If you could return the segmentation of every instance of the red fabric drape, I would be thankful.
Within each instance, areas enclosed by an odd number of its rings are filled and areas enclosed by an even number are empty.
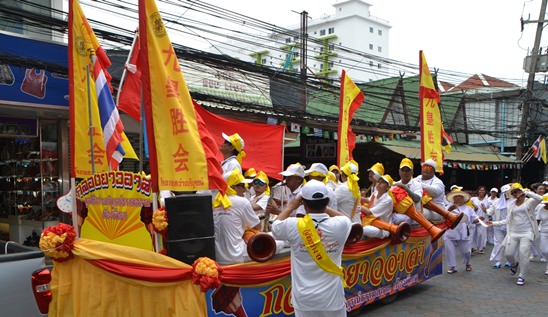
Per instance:
[[[153,282],[174,282],[192,278],[192,269],[188,268],[184,269],[173,269],[141,265],[132,263],[109,260],[89,260],[90,263],[103,269],[111,273],[129,278],[143,280]]]

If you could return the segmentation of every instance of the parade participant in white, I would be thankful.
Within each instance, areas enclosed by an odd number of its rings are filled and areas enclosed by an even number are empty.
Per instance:
[[[466,271],[471,271],[472,269],[470,262],[471,257],[470,238],[468,229],[473,220],[478,218],[474,211],[470,206],[466,205],[466,202],[470,200],[470,195],[462,190],[458,186],[447,195],[447,200],[453,204],[449,206],[448,210],[457,213],[464,213],[465,215],[459,224],[453,229],[447,230],[443,237],[445,244],[445,256],[447,263],[448,269],[447,273],[452,274],[457,272],[456,263],[456,249],[460,251],[463,263],[465,265]]]
[[[252,228],[260,230],[260,222],[259,218],[253,210],[249,201],[242,196],[245,190],[245,178],[236,167],[232,172],[224,173],[223,176],[227,182],[228,187],[226,193],[231,205],[227,207],[221,206],[213,208],[213,212],[215,236],[215,242],[216,260],[219,264],[225,265],[244,262],[250,260],[247,255],[247,245],[243,238],[246,227]]]
[[[245,156],[244,147],[244,140],[240,137],[238,133],[233,134],[229,136],[222,132],[223,139],[225,140],[221,145],[219,149],[223,156],[223,161],[221,162],[223,173],[232,172],[233,168],[238,168],[242,173],[241,163],[242,165],[242,160]]]
[[[341,179],[342,183],[337,187],[334,193],[337,201],[338,210],[350,218],[353,223],[361,223],[360,206],[361,195],[360,194],[358,182],[359,179],[357,175],[359,170],[358,163],[352,160],[346,163],[341,169]]]
[[[507,233],[505,251],[505,255],[508,261],[512,264],[511,271],[511,275],[515,275],[519,267],[519,273],[517,285],[524,285],[527,275],[527,271],[529,263],[528,259],[530,255],[532,244],[538,234],[538,227],[534,212],[535,208],[542,200],[542,196],[536,194],[530,191],[524,191],[520,183],[514,183],[510,193],[516,200],[514,204],[509,206],[507,218],[503,220],[490,222],[489,225],[498,226],[503,226],[507,225]],[[519,262],[515,256],[515,252],[519,248]]]
[[[498,189],[493,187],[490,191],[490,195],[488,199],[489,205],[488,210],[493,204],[498,202]],[[494,228],[489,226],[486,230],[487,232],[486,236],[487,244],[488,244],[494,245]],[[488,216],[488,220],[493,220],[491,215],[486,215]]]
[[[303,166],[299,163],[289,164],[286,170],[280,173],[281,175],[285,177],[284,181],[273,186],[271,190],[271,196],[272,198],[267,206],[267,212],[271,215],[279,215],[283,209],[284,210],[288,203],[300,195],[305,175]],[[302,206],[298,206],[295,210],[292,211],[291,216],[301,216],[305,214],[304,208]]]
[[[413,177],[414,164],[410,159],[404,158],[400,163],[399,174],[400,180],[394,183],[393,187],[398,186],[406,191],[413,201],[415,209],[419,212],[422,210],[422,196],[423,192],[422,185],[417,179]],[[408,222],[411,226],[417,224],[417,222],[409,217],[408,215],[394,212],[392,216],[392,219],[394,223]]]
[[[384,175],[377,181],[376,190],[370,200],[369,207],[362,206],[362,212],[368,219],[378,219],[390,224],[392,223],[392,213],[394,201],[390,195],[389,190],[393,183],[393,179],[388,175]],[[364,222],[363,233],[363,238],[385,238],[389,236],[389,232],[368,224]]]
[[[548,259],[548,194],[543,194],[542,207],[539,211],[538,217],[540,221],[540,250],[543,257]],[[544,274],[548,276],[548,262]]]
[[[484,254],[487,238],[486,236],[487,232],[486,228],[481,223],[477,222],[471,226],[471,235],[470,239],[471,243],[471,249],[477,249],[479,254]],[[477,191],[479,196],[472,197],[471,201],[474,207],[474,210],[479,219],[483,221],[486,220],[486,212],[489,205],[489,201],[487,195],[485,186],[479,186]]]
[[[421,175],[417,176],[417,180],[422,183],[422,187],[432,199],[432,202],[442,207],[445,206],[445,185],[439,178],[435,176],[436,163],[433,159],[429,159],[421,164]],[[434,222],[443,221],[443,217],[440,215],[426,208],[423,208],[423,213],[425,217],[429,220]]]
[[[342,276],[342,252],[347,238],[351,229],[351,221],[341,213],[326,208],[329,199],[327,189],[324,183],[312,179],[303,186],[302,195],[291,201],[273,224],[272,229],[273,236],[277,239],[289,241],[291,248],[291,279],[292,293],[291,302],[295,310],[295,317],[346,317],[346,302],[344,292]],[[304,218],[298,218],[290,217],[290,213],[302,203],[307,213]],[[313,241],[312,245],[303,239],[307,230],[312,233],[312,237],[318,238],[322,242],[317,244]],[[311,257],[310,249],[315,247],[322,256],[321,259]]]
[[[510,189],[510,185],[508,184],[501,187],[501,197],[491,204],[486,213],[493,219],[490,221],[499,221],[505,219],[507,216],[507,206],[514,202],[512,197],[511,200],[509,200],[507,193]],[[505,247],[504,243],[503,243],[507,233],[507,229],[506,226],[498,226],[494,227],[490,226],[494,229],[494,246],[491,253],[490,257],[490,261],[495,261],[493,268],[497,269],[501,268],[501,262]]]
[[[314,179],[323,182],[327,187],[328,179],[328,174],[329,172],[324,164],[320,163],[313,163],[308,170],[305,170],[305,175],[309,177],[309,179]],[[333,190],[328,185],[328,189],[329,199],[328,207],[334,210],[338,210],[337,205],[337,201]]]

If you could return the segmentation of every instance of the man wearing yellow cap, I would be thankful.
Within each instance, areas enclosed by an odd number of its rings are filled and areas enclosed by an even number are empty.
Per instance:
[[[390,188],[393,184],[393,180],[390,175],[382,175],[377,182],[377,189],[371,198],[369,207],[362,206],[361,211],[365,216],[372,216],[387,223],[392,223],[393,200],[388,193]],[[384,238],[388,237],[390,233],[388,231],[380,229],[371,225],[365,225],[363,228],[363,238]]]
[[[244,140],[240,137],[238,133],[233,134],[229,136],[228,134],[222,133],[223,139],[225,140],[221,145],[219,149],[223,156],[223,160],[221,163],[223,169],[223,173],[230,172],[235,168],[238,168],[242,173],[241,163],[242,165],[242,160],[245,156],[244,147]]]
[[[358,174],[359,168],[358,163],[353,160],[346,163],[341,169],[341,179],[342,183],[334,191],[337,202],[338,210],[350,218],[353,223],[361,223],[360,205],[359,203],[361,199],[360,189],[358,183]]]
[[[225,265],[244,262],[250,259],[247,254],[247,245],[243,238],[247,226],[259,230],[261,228],[259,218],[252,208],[251,204],[243,195],[245,188],[245,179],[238,168],[234,168],[232,171],[222,174],[228,185],[226,193],[229,201],[229,205],[220,205],[213,208],[214,229],[216,252],[216,260],[220,265]]]
[[[400,180],[394,183],[394,185],[403,189],[407,192],[409,196],[413,201],[416,210],[420,212],[422,209],[422,195],[423,191],[421,183],[414,178],[413,177],[414,165],[412,161],[408,158],[403,158],[401,162],[400,161],[399,172]],[[411,225],[416,224],[416,221],[415,221],[405,214],[398,213],[394,212],[392,217],[394,223],[408,222]]]

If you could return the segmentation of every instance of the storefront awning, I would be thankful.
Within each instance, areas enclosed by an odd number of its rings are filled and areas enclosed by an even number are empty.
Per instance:
[[[488,147],[474,147],[466,145],[453,144],[451,153],[446,153],[443,161],[450,165],[458,164],[462,168],[472,168],[467,165],[473,165],[473,169],[477,168],[477,165],[486,165],[493,166],[500,165],[500,167],[504,168],[508,165],[518,169],[522,162],[496,152],[492,149]],[[421,150],[419,141],[392,140],[380,142],[380,145],[391,151],[412,159],[421,160]]]

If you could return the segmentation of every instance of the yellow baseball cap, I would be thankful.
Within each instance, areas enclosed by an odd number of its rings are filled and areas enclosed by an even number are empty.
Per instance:
[[[411,169],[412,170],[414,169],[414,165],[412,161],[408,158],[403,158],[400,163],[399,169],[400,168],[407,167]]]

